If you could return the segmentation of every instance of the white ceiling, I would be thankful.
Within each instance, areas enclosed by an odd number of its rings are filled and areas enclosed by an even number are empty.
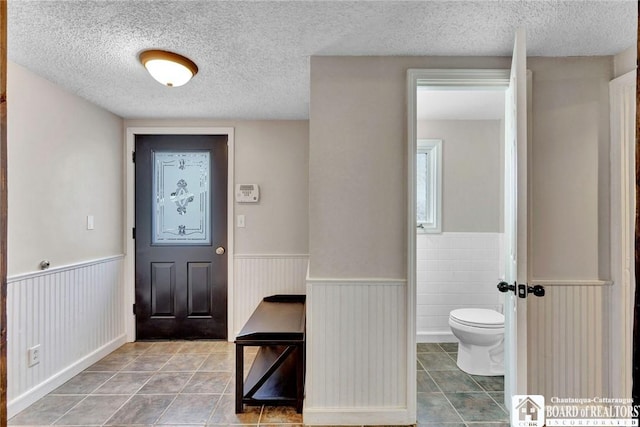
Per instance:
[[[309,57],[315,55],[413,55],[510,56],[515,28],[526,27],[529,56],[612,55],[636,44],[637,1],[563,1],[559,0],[477,1],[165,1],[155,0],[102,1],[8,0],[8,53],[9,59],[124,118],[306,119],[309,111]],[[166,88],[152,80],[137,60],[138,52],[150,48],[168,49],[187,55],[199,65],[199,74],[188,84],[179,88]]]

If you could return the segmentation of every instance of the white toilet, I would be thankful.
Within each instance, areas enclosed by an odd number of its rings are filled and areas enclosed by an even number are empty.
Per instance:
[[[458,367],[465,372],[475,375],[488,376],[504,375],[504,315],[494,310],[486,309],[467,308],[450,311],[449,324],[453,333],[459,340],[457,363]]]

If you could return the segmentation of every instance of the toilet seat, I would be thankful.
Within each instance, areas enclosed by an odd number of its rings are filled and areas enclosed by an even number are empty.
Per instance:
[[[450,312],[450,319],[460,324],[472,327],[487,329],[499,329],[504,328],[504,315],[494,310],[486,309],[467,308],[463,309],[457,309]]]

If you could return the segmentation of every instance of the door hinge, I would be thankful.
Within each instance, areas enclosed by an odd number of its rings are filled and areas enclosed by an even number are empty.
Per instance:
[[[132,162],[135,163],[136,159],[136,152],[134,151],[132,151]]]
[[[132,228],[132,238],[135,239],[136,239],[136,228],[134,228],[136,227]]]
[[[132,306],[133,312],[134,317],[136,314],[136,305],[135,302]]]

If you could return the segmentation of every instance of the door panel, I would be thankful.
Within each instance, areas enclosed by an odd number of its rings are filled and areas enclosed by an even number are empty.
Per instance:
[[[505,96],[505,183],[504,200],[505,241],[504,245],[505,267],[505,281],[511,284],[527,284],[527,115],[526,52],[525,32],[520,28],[516,33],[512,61],[510,84]],[[514,292],[506,292],[504,305],[505,315],[505,407],[511,408],[512,395],[527,393],[527,347],[526,324],[526,299],[518,298]]]
[[[211,280],[212,272],[211,263],[194,263],[192,262],[188,264],[188,317],[207,316],[211,311],[211,295],[210,290],[212,286]]]
[[[175,314],[174,297],[175,291],[175,263],[151,263],[152,274],[151,275],[151,288],[150,286],[152,304],[151,311],[151,316],[157,317],[166,316],[173,317]]]
[[[227,330],[227,253],[216,254],[215,247],[227,247],[227,137],[213,135],[136,135],[136,242],[136,339],[168,339],[195,338],[226,339]]]

